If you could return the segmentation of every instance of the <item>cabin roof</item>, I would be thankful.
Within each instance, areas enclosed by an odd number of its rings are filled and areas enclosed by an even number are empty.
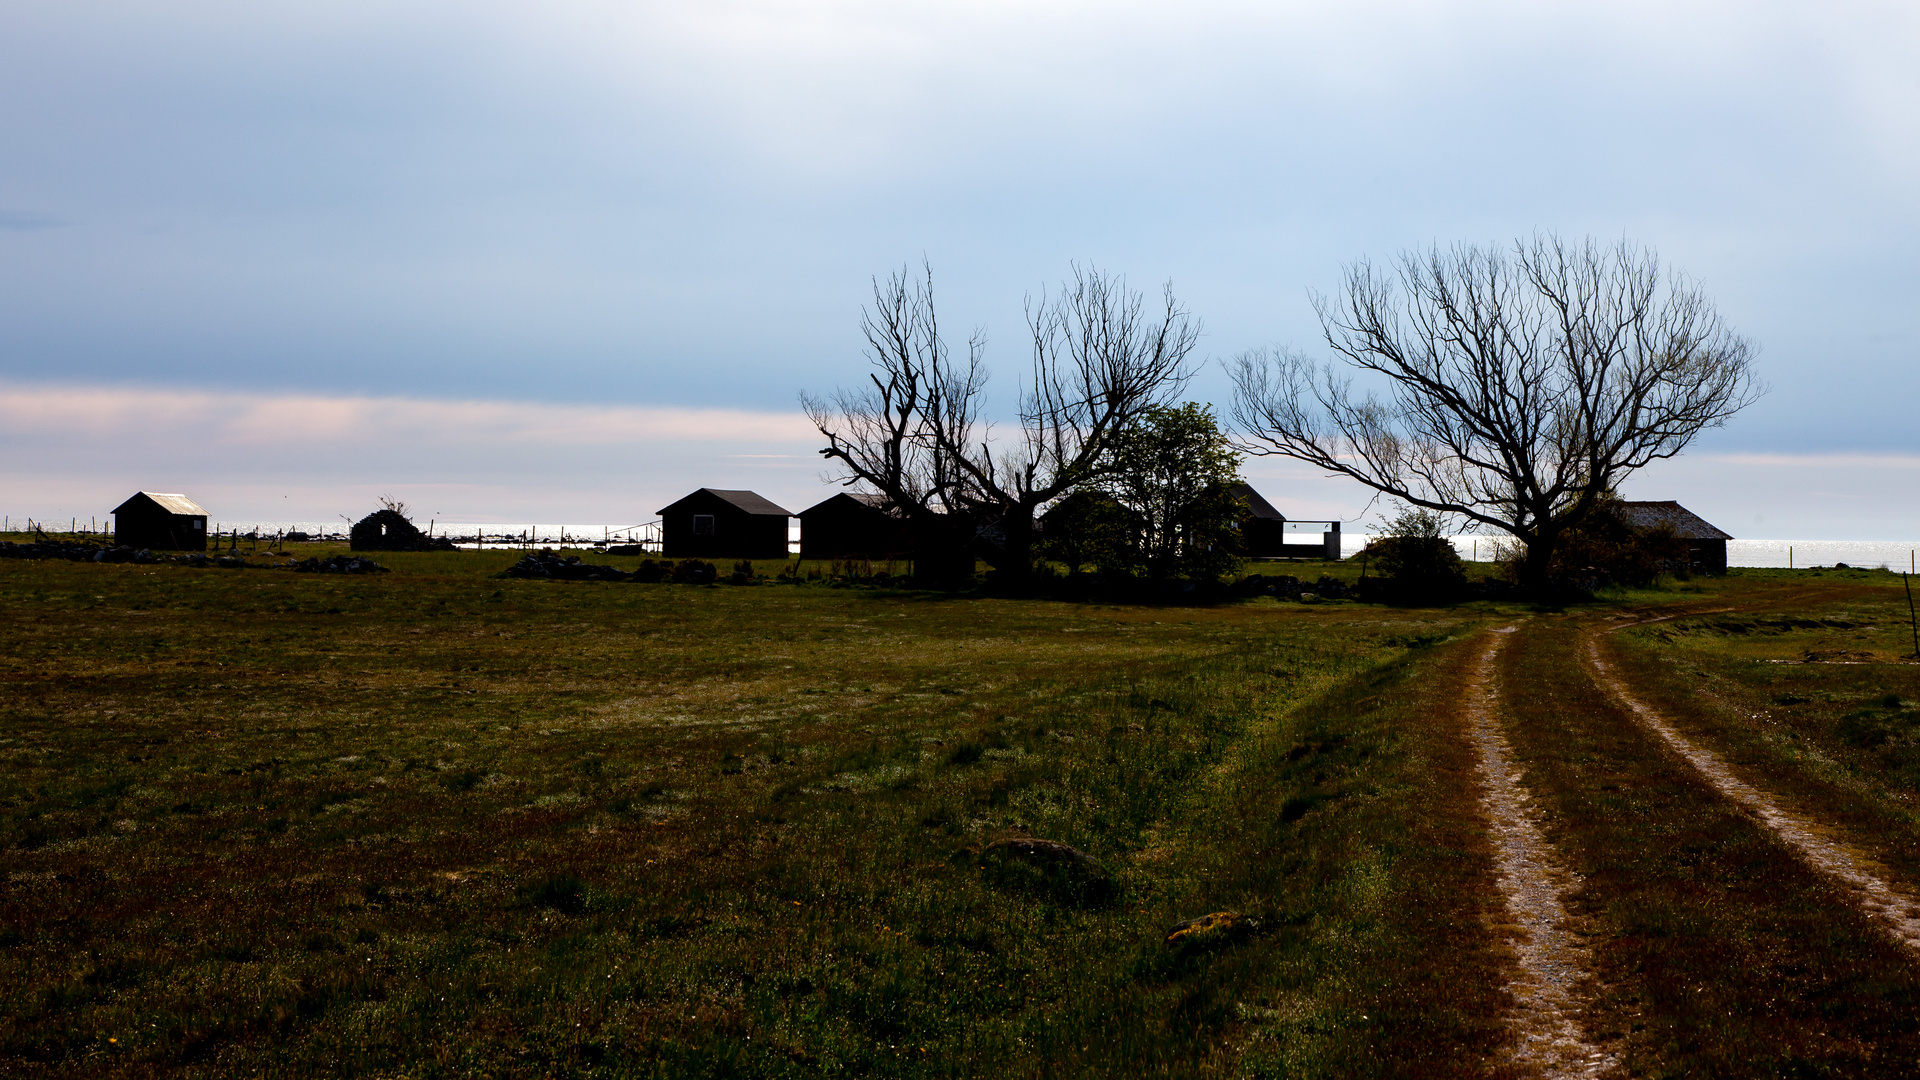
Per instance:
[[[1257,519],[1275,520],[1284,522],[1286,518],[1254,489],[1245,483],[1232,486],[1230,490],[1235,497],[1244,501],[1249,508],[1250,516]]]
[[[887,511],[889,503],[886,496],[876,493],[848,491],[842,491],[830,496],[800,512],[800,516],[805,516],[814,512],[829,508],[838,500],[847,499],[861,506],[878,511]]]
[[[183,494],[139,491],[111,512],[117,515],[125,511],[143,496],[172,515],[207,516],[207,512]]]
[[[673,510],[688,499],[703,493],[716,497],[750,515],[765,515],[783,517],[792,517],[790,512],[750,490],[715,489],[703,487],[657,512],[663,514]]]
[[[1616,504],[1618,516],[1628,526],[1641,529],[1668,527],[1676,538],[1695,540],[1728,540],[1734,537],[1682,507],[1677,501],[1624,501]]]

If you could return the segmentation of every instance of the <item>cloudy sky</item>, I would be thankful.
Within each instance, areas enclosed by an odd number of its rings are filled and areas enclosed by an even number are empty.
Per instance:
[[[981,327],[1005,398],[1023,369],[1021,301],[1082,262],[1176,290],[1208,328],[1201,351],[1218,360],[1258,344],[1321,348],[1309,296],[1337,285],[1343,263],[1440,242],[1502,242],[1541,230],[1639,241],[1700,282],[1734,326],[1757,342],[1769,396],[1678,461],[1635,478],[1630,497],[1677,497],[1742,537],[1920,538],[1920,9],[1909,3],[1565,3],[587,2],[70,3],[5,0],[0,28],[0,511],[53,518],[104,513],[135,488],[188,491],[224,520],[335,520],[389,493],[452,520],[635,522],[694,486],[751,487],[797,510],[826,494],[795,395],[860,379],[858,315],[872,275],[924,257],[933,265],[945,324]],[[1247,469],[1281,509],[1301,517],[1361,514],[1366,493],[1271,461]],[[1192,383],[1193,397],[1225,403],[1217,364]]]

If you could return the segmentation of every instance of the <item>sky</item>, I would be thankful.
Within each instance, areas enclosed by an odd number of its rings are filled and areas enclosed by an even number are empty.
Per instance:
[[[70,3],[0,0],[0,513],[49,519],[102,515],[135,489],[185,491],[227,522],[358,518],[387,493],[443,520],[637,523],[693,487],[752,488],[796,511],[832,493],[796,398],[863,379],[859,318],[874,276],[926,260],[946,326],[984,330],[998,409],[1010,405],[1025,365],[1023,301],[1089,264],[1151,292],[1167,281],[1206,328],[1189,397],[1226,405],[1222,361],[1257,345],[1326,351],[1310,300],[1338,286],[1344,265],[1439,243],[1505,244],[1540,231],[1639,242],[1701,285],[1731,325],[1756,343],[1767,396],[1678,458],[1635,475],[1629,498],[1677,498],[1737,536],[1912,540],[1920,520],[1920,8],[1905,3],[1027,2],[580,2]],[[1286,462],[1256,458],[1245,472],[1292,517],[1365,517],[1369,493]]]

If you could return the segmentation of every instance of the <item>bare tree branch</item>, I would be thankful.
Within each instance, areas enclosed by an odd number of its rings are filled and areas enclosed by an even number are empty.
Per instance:
[[[1154,310],[1119,278],[1076,265],[1072,282],[1026,306],[1033,357],[1031,378],[1021,392],[1017,433],[998,443],[978,413],[986,376],[979,333],[970,340],[965,361],[951,359],[939,334],[929,271],[910,283],[904,270],[875,285],[873,305],[862,318],[872,385],[824,400],[802,394],[803,406],[828,443],[821,453],[837,465],[836,480],[878,491],[910,517],[969,520],[988,560],[1019,575],[1028,569],[1036,510],[1098,473],[1107,441],[1149,408],[1168,404],[1190,374],[1188,361],[1201,329],[1167,287]]]
[[[1633,470],[1680,453],[1702,430],[1719,426],[1763,392],[1751,369],[1753,346],[1725,325],[1701,291],[1682,276],[1663,272],[1655,255],[1625,242],[1610,246],[1538,236],[1506,253],[1473,246],[1403,255],[1390,274],[1361,261],[1347,269],[1339,300],[1316,296],[1316,309],[1335,362],[1318,362],[1290,352],[1250,351],[1229,365],[1236,389],[1232,411],[1243,452],[1293,457],[1405,501],[1511,534],[1528,549],[1524,574],[1537,583],[1557,538]],[[1355,391],[1355,373],[1376,390]]]

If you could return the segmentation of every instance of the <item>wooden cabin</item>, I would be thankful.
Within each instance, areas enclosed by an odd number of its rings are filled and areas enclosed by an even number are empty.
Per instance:
[[[208,513],[183,494],[140,491],[113,510],[115,543],[139,548],[194,551],[206,551],[208,544]]]
[[[661,520],[662,554],[668,558],[735,559],[785,559],[788,555],[788,530],[791,513],[751,491],[702,488],[658,511]]]
[[[800,512],[800,556],[804,559],[885,559],[910,557],[913,550],[912,534],[907,522],[889,510],[886,498],[878,493],[840,492]]]
[[[1636,531],[1649,532],[1661,529],[1669,530],[1675,540],[1685,543],[1690,570],[1721,575],[1727,570],[1727,541],[1733,537],[1684,508],[1676,501],[1663,501],[1622,501],[1614,504],[1615,514],[1623,524]]]

